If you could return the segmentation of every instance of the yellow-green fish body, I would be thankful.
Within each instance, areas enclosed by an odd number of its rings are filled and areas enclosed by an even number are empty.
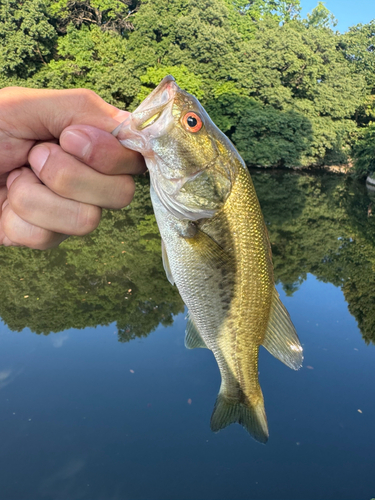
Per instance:
[[[298,369],[302,361],[302,349],[290,319],[275,290],[270,245],[262,214],[249,172],[230,140],[217,129],[197,100],[179,88],[171,77],[166,77],[152,93],[120,128],[119,138],[123,144],[144,154],[151,176],[151,197],[162,240],[163,260],[168,279],[176,285],[189,311],[185,343],[187,347],[207,347],[213,352],[221,373],[222,383],[211,420],[211,429],[217,431],[233,422],[239,422],[259,441],[266,442],[269,437],[262,392],[258,380],[258,347],[263,344],[270,352],[292,368]]]

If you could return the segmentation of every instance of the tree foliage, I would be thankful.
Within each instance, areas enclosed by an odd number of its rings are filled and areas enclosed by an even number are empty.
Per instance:
[[[48,11],[46,3],[42,0],[30,0],[23,2],[9,0],[0,2],[0,71],[5,84],[8,77],[11,83],[13,77],[26,79],[34,74],[50,61],[57,38],[57,34],[52,24],[52,19]]]
[[[71,23],[76,27],[95,25],[105,30],[113,30],[120,34],[127,30],[133,29],[131,18],[137,10],[140,2],[136,0],[83,0],[79,1],[71,0],[59,0],[54,2],[50,1],[50,11],[56,17],[59,32],[63,34],[66,32],[66,26]]]
[[[11,329],[19,331],[26,327],[38,333],[46,334],[67,329],[116,323],[120,342],[124,342],[137,337],[145,336],[159,324],[172,325],[174,315],[184,310],[176,288],[167,281],[162,264],[159,235],[148,194],[149,187],[147,179],[141,179],[137,184],[136,198],[130,207],[121,211],[107,211],[98,229],[86,238],[71,238],[57,249],[46,252],[17,248],[0,248],[0,315]],[[342,289],[350,311],[356,319],[366,342],[375,342],[375,218],[371,216],[373,202],[361,183],[341,176],[288,173],[260,173],[252,174],[271,240],[276,283],[282,284],[287,294],[293,294],[310,273],[322,281],[331,283]]]
[[[341,46],[353,72],[362,74],[366,80],[369,92],[375,94],[375,19],[366,25],[359,24],[348,29],[350,30],[341,37]]]
[[[280,22],[285,22],[297,17],[301,9],[300,0],[231,0],[225,0],[225,3],[239,15],[247,17],[253,21],[259,21],[269,16],[276,18]]]
[[[362,133],[359,139],[355,144],[353,148],[353,156],[355,164],[356,169],[356,173],[358,177],[363,177],[369,174],[372,174],[375,170],[375,123],[370,123],[368,127],[364,128]]]
[[[300,0],[293,0],[289,1],[279,0],[223,0],[229,8],[229,17],[232,28],[239,33],[245,39],[253,38],[257,30],[257,24],[266,19],[272,18],[281,23],[283,23],[297,18],[301,9]]]
[[[307,14],[306,25],[309,27],[330,29],[335,27],[338,21],[332,13],[325,7],[324,2],[319,1],[317,6],[312,10],[312,12]]]
[[[137,192],[131,208],[120,211],[106,211],[98,230],[84,238],[71,238],[58,248],[47,252],[16,248],[0,248],[0,272],[3,285],[0,290],[0,316],[8,325],[10,329],[19,331],[26,327],[38,333],[46,334],[72,328],[83,328],[87,326],[106,325],[116,322],[120,341],[126,341],[137,336],[144,336],[161,324],[168,325],[173,322],[173,315],[183,311],[183,304],[175,287],[171,287],[165,276],[161,258],[160,237],[149,199],[149,185],[146,179],[137,183]]]
[[[292,21],[281,26],[272,21],[259,28],[257,37],[247,42],[242,57],[243,75],[250,75],[238,84],[242,86],[240,93],[255,100],[260,106],[254,107],[253,102],[242,100],[242,104],[236,105],[235,110],[227,105],[222,107],[223,95],[209,106],[215,120],[223,124],[222,116],[228,114],[233,115],[225,130],[230,130],[235,143],[250,165],[262,166],[277,165],[295,166],[318,165],[336,162],[340,163],[345,162],[351,137],[356,129],[356,123],[351,118],[363,101],[365,83],[360,75],[351,74],[343,55],[337,48],[335,36],[330,30],[320,29],[311,29],[298,22]],[[257,138],[258,147],[265,152],[264,159],[270,158],[272,163],[250,159],[249,155],[254,156],[253,134],[258,134],[253,124],[263,122],[265,132]],[[276,147],[275,136],[285,136],[284,129],[291,140],[287,148],[272,151],[272,142]],[[241,137],[250,136],[248,142],[236,143],[237,135]],[[302,124],[301,132],[293,141],[293,133]],[[279,123],[279,132],[275,128],[275,118]],[[231,96],[228,92],[226,100]]]
[[[366,25],[359,24],[350,28],[348,32],[341,39],[341,47],[349,65],[349,67],[353,74],[361,74],[365,79],[367,88],[365,97],[361,106],[358,107],[355,118],[358,125],[363,128],[369,126],[372,121],[375,121],[375,20]],[[363,134],[362,130],[359,135],[361,138]]]
[[[305,20],[300,18],[300,0],[56,0],[0,0],[0,86],[17,85],[41,88],[91,88],[117,107],[133,110],[167,73],[173,74],[181,86],[198,96],[220,128],[233,140],[249,166],[276,166],[297,167],[346,163],[352,155],[359,176],[374,171],[375,73],[375,22],[354,26],[342,35],[332,30],[335,20],[321,1]],[[161,265],[158,234],[146,193],[147,185],[140,183],[131,211],[107,212],[98,230],[84,239],[70,239],[58,250],[43,253],[22,249],[0,249],[3,288],[0,292],[0,313],[11,328],[19,330],[27,325],[39,333],[116,321],[122,340],[147,333],[161,321],[172,322],[172,314],[181,310],[182,304],[176,292],[167,282]],[[375,264],[372,218],[365,215],[371,203],[354,182],[304,176],[264,177],[254,176],[269,224],[277,278],[291,294],[308,272],[342,287],[366,339],[373,339],[373,280],[371,270]],[[277,214],[267,215],[268,205],[278,205]],[[352,203],[356,199],[362,211]]]
[[[148,0],[26,0],[20,3],[8,0],[0,2],[0,86],[13,85],[61,88],[86,87],[94,90],[109,102],[121,108],[133,110],[166,73],[171,72],[183,87],[197,95],[210,112],[213,118],[232,139],[250,166],[287,166],[298,167],[348,162],[353,146],[375,116],[374,22],[353,27],[344,35],[333,32],[334,18],[321,1],[305,20],[300,18],[300,0]]]
[[[375,220],[372,216],[372,207],[374,202],[369,196],[363,184],[343,176],[331,175],[272,174],[258,173],[253,179],[269,232],[273,255],[275,280],[282,285],[287,294],[292,295],[306,278],[308,274],[312,274],[322,281],[331,283],[342,289],[350,311],[357,321],[365,342],[375,342]]]

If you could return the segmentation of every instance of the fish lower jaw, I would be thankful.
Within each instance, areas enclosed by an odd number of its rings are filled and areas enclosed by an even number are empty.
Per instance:
[[[119,142],[125,147],[132,150],[139,152],[144,156],[147,155],[147,144],[144,138],[139,134],[135,133],[123,139],[119,139]]]

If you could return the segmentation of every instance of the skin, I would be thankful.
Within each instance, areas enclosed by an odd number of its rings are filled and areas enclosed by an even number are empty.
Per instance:
[[[25,246],[37,249],[47,249],[57,246],[69,235],[84,235],[95,229],[100,221],[102,208],[121,209],[132,201],[135,187],[132,175],[143,173],[146,169],[141,154],[124,148],[110,132],[127,117],[128,113],[108,104],[93,92],[85,89],[61,90],[41,90],[11,87],[0,90],[0,244],[7,246]]]

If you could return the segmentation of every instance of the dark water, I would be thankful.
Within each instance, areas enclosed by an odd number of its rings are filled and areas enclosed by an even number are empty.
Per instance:
[[[209,429],[209,420],[221,381],[215,360],[207,349],[186,350],[184,346],[185,312],[176,290],[166,281],[161,264],[158,233],[148,199],[146,182],[141,182],[132,208],[121,213],[107,213],[98,231],[85,239],[71,239],[54,252],[39,252],[22,249],[1,249],[0,339],[0,500],[231,499],[370,499],[375,496],[375,206],[363,185],[341,177],[262,173],[252,174],[270,232],[278,289],[298,331],[305,353],[304,367],[294,373],[261,348],[260,375],[271,435],[267,446],[256,442],[237,424],[214,435]]]

